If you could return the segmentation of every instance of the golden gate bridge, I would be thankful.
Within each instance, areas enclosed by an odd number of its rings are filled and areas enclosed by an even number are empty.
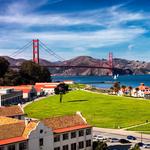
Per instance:
[[[40,50],[44,50],[46,52],[50,55],[54,56],[56,58],[60,61],[65,61],[65,59],[57,54],[52,50],[46,46],[43,42],[38,39],[33,39],[33,40],[24,45],[24,46],[11,54],[10,57],[15,57],[20,54],[24,52],[28,47],[32,46],[32,61],[45,67],[52,68],[84,68],[103,69],[107,69],[109,70],[108,74],[111,75],[113,75],[113,70],[117,68],[114,68],[113,63],[113,53],[111,52],[109,52],[107,63],[106,61],[104,66],[104,62],[102,62],[94,66],[90,65],[72,65],[68,64],[64,65],[64,64],[62,65],[58,64],[60,65],[53,64],[55,65],[44,65],[40,64]],[[13,68],[18,68],[21,66],[10,66]]]

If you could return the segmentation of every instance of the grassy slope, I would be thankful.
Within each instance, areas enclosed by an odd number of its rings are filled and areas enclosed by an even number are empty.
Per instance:
[[[89,123],[95,126],[102,127],[113,128],[117,128],[117,126],[123,127],[127,127],[133,125],[139,124],[145,122],[145,120],[150,120],[150,101],[146,100],[141,100],[127,97],[109,96],[101,94],[97,94],[81,91],[74,91],[65,95],[63,99],[63,103],[59,103],[59,96],[51,96],[37,102],[35,102],[29,105],[25,108],[25,112],[31,117],[38,118],[43,118],[51,116],[55,116],[59,115],[70,114],[74,113],[77,111],[81,111],[82,113]]]

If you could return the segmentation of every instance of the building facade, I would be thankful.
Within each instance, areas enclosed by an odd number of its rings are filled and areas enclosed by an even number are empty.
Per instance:
[[[23,92],[20,90],[16,90],[12,88],[1,88],[0,91],[0,106],[7,106],[13,104],[17,104],[21,103],[23,96]]]
[[[81,115],[82,114],[77,114],[73,115],[48,118],[41,121],[36,120],[36,121],[29,120],[25,120],[25,121],[12,118],[11,118],[0,116],[0,150],[92,150],[92,128]],[[9,133],[8,131],[9,128]]]

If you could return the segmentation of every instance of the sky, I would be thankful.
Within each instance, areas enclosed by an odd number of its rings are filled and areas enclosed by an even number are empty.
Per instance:
[[[108,58],[108,53],[112,52],[114,57],[132,60],[150,61],[150,0],[39,0],[41,1],[33,0],[0,0],[0,55],[14,56],[12,54],[17,50],[21,48],[33,39],[38,39],[41,41],[57,54],[67,60],[79,56],[89,56],[100,59],[104,58]],[[32,59],[32,45],[24,50],[21,54],[13,57],[20,58]],[[44,49],[40,48],[40,57],[52,61],[58,61],[58,59],[44,51]]]

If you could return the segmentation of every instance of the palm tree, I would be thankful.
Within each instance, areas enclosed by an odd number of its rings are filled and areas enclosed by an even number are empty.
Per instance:
[[[115,82],[113,85],[114,90],[116,94],[117,94],[120,89],[120,83],[119,82]]]
[[[121,87],[123,90],[123,94],[125,94],[125,91],[126,87],[127,86],[123,85]]]
[[[138,94],[139,88],[137,88],[139,87],[135,88],[136,92],[136,97],[138,97]]]
[[[132,87],[130,86],[128,87],[129,91],[129,95],[131,96]]]
[[[60,103],[62,103],[63,94],[66,94],[68,91],[68,85],[64,83],[61,83],[58,85],[57,86],[54,90],[56,95],[57,94],[58,95],[59,93],[60,97]]]

